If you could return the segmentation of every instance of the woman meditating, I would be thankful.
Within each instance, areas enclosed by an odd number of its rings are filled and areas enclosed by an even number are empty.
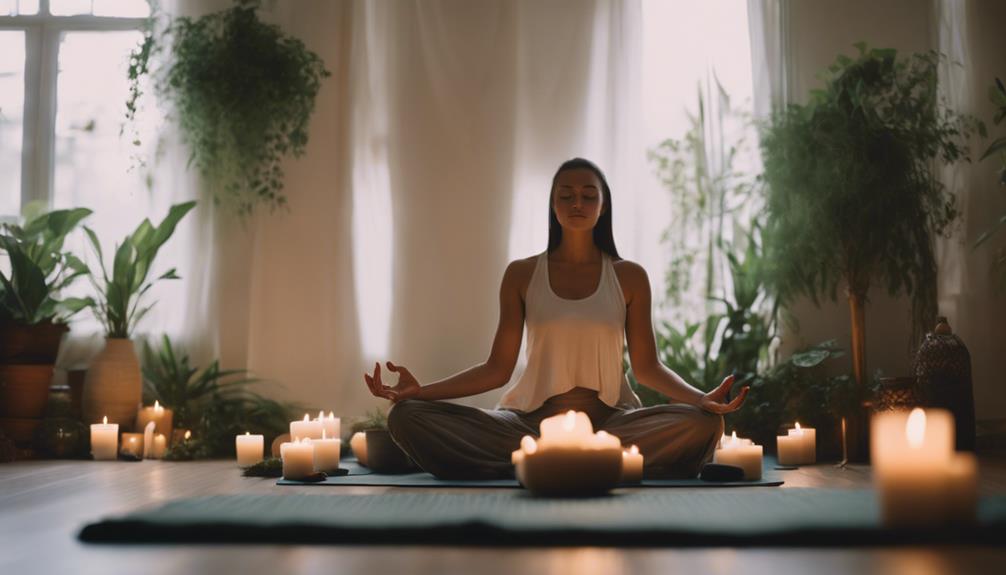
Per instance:
[[[490,354],[486,362],[437,382],[422,386],[406,367],[387,362],[388,369],[399,375],[396,386],[383,383],[380,363],[364,378],[372,394],[393,401],[387,424],[394,440],[422,469],[444,479],[512,477],[510,457],[524,435],[538,436],[541,419],[570,410],[586,412],[595,428],[619,437],[624,445],[636,444],[644,456],[646,477],[694,477],[712,455],[723,428],[722,415],[740,408],[748,388],[728,402],[732,376],[708,393],[697,390],[659,362],[651,320],[651,289],[644,268],[619,256],[613,240],[611,192],[602,171],[590,161],[578,158],[563,163],[554,176],[549,203],[549,248],[540,255],[512,262],[505,271],[500,290],[500,319]],[[518,358],[525,324],[527,328],[527,369],[503,395],[496,409],[488,410],[440,401],[476,395],[508,384]],[[627,341],[632,369],[639,383],[664,394],[676,403],[643,408],[623,374],[623,343]]]

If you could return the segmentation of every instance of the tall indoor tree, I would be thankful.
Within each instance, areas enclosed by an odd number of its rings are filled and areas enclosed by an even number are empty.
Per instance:
[[[938,67],[945,57],[933,51],[899,57],[894,49],[871,49],[860,42],[856,57],[839,56],[823,75],[824,88],[812,91],[806,104],[793,104],[774,115],[763,131],[762,148],[768,217],[766,234],[781,241],[772,241],[775,282],[781,297],[808,296],[817,304],[824,295],[834,300],[844,286],[851,313],[853,373],[860,386],[866,385],[865,306],[871,287],[881,285],[892,295],[909,295],[912,305],[913,345],[937,315],[937,267],[934,257],[934,237],[951,232],[959,213],[955,196],[941,181],[937,167],[968,159],[967,139],[975,130],[984,133],[984,126],[975,119],[949,109],[938,93]]]

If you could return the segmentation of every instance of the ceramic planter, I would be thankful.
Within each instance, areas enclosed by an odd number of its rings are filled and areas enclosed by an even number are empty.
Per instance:
[[[131,340],[123,338],[107,338],[105,347],[95,358],[86,372],[82,401],[83,420],[85,424],[100,422],[107,416],[109,423],[118,423],[121,430],[132,430],[142,397],[142,377],[139,362]]]

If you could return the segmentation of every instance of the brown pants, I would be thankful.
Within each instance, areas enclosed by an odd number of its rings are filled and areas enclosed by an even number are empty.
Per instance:
[[[624,446],[637,445],[644,457],[644,476],[649,477],[695,477],[703,465],[710,460],[723,430],[723,418],[686,404],[672,404],[625,410],[610,407],[599,400],[595,391],[576,388],[570,392],[551,398],[541,407],[529,413],[503,409],[490,410],[437,401],[405,400],[396,404],[388,415],[388,426],[394,441],[423,469],[442,479],[466,479],[512,477],[514,471],[510,460],[512,451],[517,450],[524,435],[538,437],[541,419],[572,409],[586,412],[596,430],[603,430],[620,438]]]

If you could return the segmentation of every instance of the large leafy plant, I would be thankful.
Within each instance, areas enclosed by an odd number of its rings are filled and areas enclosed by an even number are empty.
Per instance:
[[[67,235],[77,227],[83,219],[92,213],[88,208],[68,209],[30,215],[23,225],[5,224],[0,235],[0,248],[5,251],[10,261],[9,273],[0,272],[0,314],[18,323],[29,325],[64,320],[78,310],[71,307],[65,307],[59,297],[60,291],[68,287],[79,277],[88,273],[88,266],[74,255],[62,249]]]
[[[989,88],[989,98],[997,108],[993,120],[996,126],[1006,121],[1006,87],[1001,80],[997,78],[994,85]],[[999,182],[1002,186],[1006,186],[1006,136],[1002,136],[993,141],[982,155],[981,160],[997,155],[1001,163]],[[993,227],[981,234],[975,244],[976,249],[998,233],[1006,223],[1006,214],[1003,214]],[[995,263],[999,268],[1005,278],[1006,276],[1006,254],[1000,252]]]
[[[943,57],[935,51],[899,57],[894,49],[871,49],[859,43],[856,58],[840,55],[824,76],[824,89],[813,91],[807,104],[793,104],[774,116],[761,137],[768,216],[767,227],[775,270],[774,283],[783,299],[806,294],[816,303],[824,295],[836,300],[839,287],[846,287],[852,319],[854,377],[865,386],[865,304],[870,288],[880,283],[892,296],[903,292],[911,297],[913,312],[913,340],[934,322],[936,314],[936,267],[933,244],[935,236],[949,232],[959,214],[954,196],[944,187],[935,166],[967,159],[966,140],[974,130],[984,130],[978,121],[948,109],[937,92],[937,68]]]
[[[248,386],[260,380],[246,377],[247,371],[221,369],[217,359],[204,368],[192,365],[186,351],[175,347],[167,336],[163,336],[159,347],[155,349],[145,342],[141,357],[145,401],[150,402],[156,400],[173,410],[177,427],[190,429],[193,433],[192,439],[185,444],[185,452],[194,458],[233,455],[235,434],[248,432],[265,434],[270,440],[287,431],[294,406],[268,399],[250,390]]]
[[[142,43],[132,52],[128,74],[132,89],[127,104],[127,117],[132,119],[138,109],[144,77],[152,77],[155,91],[174,107],[174,115],[191,150],[191,161],[214,185],[214,198],[233,206],[239,214],[250,215],[259,204],[276,208],[284,205],[282,161],[286,155],[302,156],[308,141],[308,125],[322,80],[330,75],[319,56],[307,49],[301,40],[284,34],[278,26],[263,23],[256,15],[260,0],[236,0],[232,8],[197,18],[159,19],[153,16]]]
[[[160,248],[171,236],[180,220],[196,205],[195,201],[173,205],[163,221],[156,227],[145,218],[132,234],[128,236],[116,247],[111,269],[106,266],[100,243],[94,231],[85,227],[92,248],[97,258],[101,271],[100,277],[93,273],[88,275],[99,297],[69,298],[63,304],[76,311],[88,307],[102,324],[108,338],[129,338],[135,326],[152,308],[153,304],[141,306],[143,297],[156,281],[164,279],[180,279],[173,267],[153,280],[149,280],[152,264]]]

